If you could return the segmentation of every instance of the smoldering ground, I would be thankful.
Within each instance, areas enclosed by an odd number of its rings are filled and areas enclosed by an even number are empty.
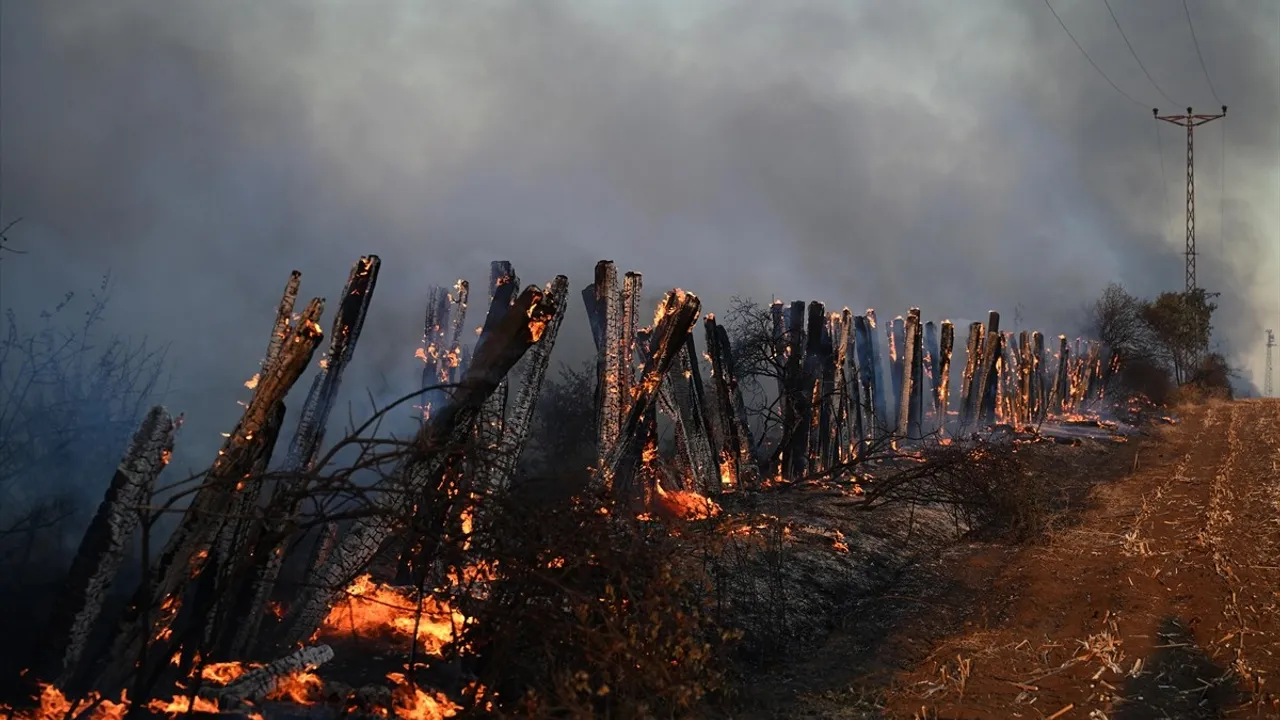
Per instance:
[[[3,260],[3,303],[28,318],[66,290],[92,286],[105,270],[114,275],[111,329],[171,344],[172,389],[165,402],[188,415],[179,461],[200,465],[238,413],[235,391],[255,369],[287,271],[303,270],[303,295],[336,296],[348,265],[364,252],[383,256],[384,271],[344,395],[388,399],[417,379],[413,358],[427,285],[466,277],[481,286],[489,259],[511,259],[525,282],[543,283],[562,272],[580,289],[601,257],[644,273],[651,295],[678,284],[703,296],[706,310],[725,309],[730,295],[815,299],[896,314],[916,304],[930,317],[983,317],[987,309],[1025,308],[1025,325],[1067,331],[1080,323],[1080,307],[1112,280],[1144,295],[1182,287],[1182,135],[1166,126],[1160,140],[1149,108],[1215,107],[1180,4],[1148,0],[1111,3],[1134,48],[1171,103],[1149,85],[1101,4],[1059,0],[1053,5],[1095,61],[1135,102],[1121,96],[1096,74],[1041,2],[607,2],[359,3],[279,0],[271,3],[121,0],[95,3],[0,3],[1,219],[24,218],[10,235],[27,254]],[[1259,332],[1277,309],[1277,125],[1280,8],[1266,0],[1213,4],[1199,0],[1188,5],[1206,65],[1230,118],[1198,136],[1200,283],[1222,293],[1217,336],[1250,379],[1260,376]],[[556,357],[573,360],[590,345],[582,309],[573,304]]]

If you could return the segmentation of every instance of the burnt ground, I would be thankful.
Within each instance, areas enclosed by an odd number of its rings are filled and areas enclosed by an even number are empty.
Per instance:
[[[1032,542],[960,542],[944,547],[903,574],[901,583],[847,610],[841,628],[752,684],[742,704],[752,717],[869,718],[1165,718],[1280,717],[1280,427],[1280,401],[1236,401],[1184,409],[1178,425],[1165,425],[1123,445],[1069,448],[1040,469],[1064,487],[1066,501],[1045,533]]]

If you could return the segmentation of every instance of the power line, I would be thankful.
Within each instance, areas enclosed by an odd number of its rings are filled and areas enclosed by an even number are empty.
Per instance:
[[[1118,20],[1108,0],[1103,0],[1106,7],[1115,25],[1131,54],[1144,74],[1151,84],[1164,99],[1172,105],[1177,105],[1160,87],[1154,80],[1152,76],[1140,59]]]
[[[1089,55],[1075,38],[1052,6],[1049,0],[1044,0],[1044,4],[1046,5],[1057,21],[1060,26],[1093,68],[1115,91],[1135,105],[1141,106],[1145,109],[1147,105],[1137,100],[1123,90],[1114,82],[1105,73]]]
[[[1184,13],[1186,18],[1201,69],[1214,99],[1219,105],[1223,104],[1217,95],[1212,82],[1202,55],[1189,10],[1187,0],[1183,0]]]
[[[1167,177],[1160,130],[1161,126],[1157,123],[1155,126],[1155,134],[1157,142],[1157,148],[1160,164],[1162,184],[1161,185],[1162,213],[1164,221],[1164,227],[1162,227],[1162,233],[1166,230],[1169,222],[1168,209],[1168,190]]]

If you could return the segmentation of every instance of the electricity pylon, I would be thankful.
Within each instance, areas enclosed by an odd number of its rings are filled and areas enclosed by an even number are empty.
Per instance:
[[[1194,129],[1209,122],[1225,117],[1228,108],[1224,105],[1220,114],[1193,114],[1192,108],[1188,107],[1185,115],[1160,115],[1158,108],[1153,109],[1153,115],[1156,119],[1186,128],[1186,243],[1185,248],[1186,266],[1185,289],[1189,293],[1197,288],[1196,277],[1195,199],[1194,164],[1194,149],[1193,138]]]

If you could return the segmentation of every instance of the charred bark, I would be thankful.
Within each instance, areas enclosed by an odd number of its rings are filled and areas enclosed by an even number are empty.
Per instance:
[[[154,406],[140,425],[113,476],[103,500],[84,535],[61,590],[55,601],[41,646],[41,657],[38,676],[52,679],[54,685],[67,691],[79,692],[82,675],[81,659],[110,587],[121,565],[131,537],[143,516],[156,480],[168,461],[179,425],[162,406]]]
[[[861,410],[862,425],[857,444],[859,457],[865,453],[868,442],[874,439],[878,434],[881,418],[876,407],[876,363],[874,351],[874,324],[866,315],[860,315],[853,318],[854,328],[854,350],[857,357],[857,375],[860,387],[858,400]]]
[[[975,322],[970,325],[966,351],[966,363],[962,376],[963,393],[961,413],[961,424],[963,428],[968,429],[977,421],[979,406],[982,361],[985,330],[983,323]]]
[[[876,314],[874,309],[867,308],[866,315],[868,326],[867,345],[871,362],[873,382],[872,387],[873,407],[877,422],[875,432],[877,438],[891,431],[893,425],[890,408],[891,402],[896,402],[892,398],[892,384],[885,369],[885,364],[882,358],[878,339]]]
[[[944,320],[941,327],[939,355],[940,359],[938,373],[938,399],[937,403],[939,420],[939,429],[946,432],[949,417],[951,364],[954,342],[954,324],[948,320]]]
[[[476,423],[476,434],[475,452],[468,453],[468,459],[478,488],[488,489],[497,487],[499,483],[501,456],[507,412],[509,381],[504,378],[483,405]],[[510,262],[506,261],[495,261],[491,263],[489,293],[490,306],[481,330],[481,334],[497,325],[509,309],[519,288],[519,281]]]
[[[275,689],[278,682],[291,674],[311,671],[332,660],[335,654],[329,645],[315,645],[301,648],[291,654],[248,672],[223,687],[205,689],[201,694],[219,700],[222,709],[233,708],[246,701],[261,701]]]
[[[905,333],[905,322],[903,317],[897,315],[886,328],[890,367],[890,379],[892,384],[891,403],[889,407],[890,427],[895,433],[903,420],[902,415],[904,408],[901,400],[903,392],[905,374],[904,367],[906,338]]]
[[[983,347],[981,371],[978,382],[978,424],[989,424],[995,421],[999,375],[996,366],[1002,352],[1001,348],[1003,337],[999,330],[1000,314],[992,309],[989,313],[986,339]]]
[[[649,352],[644,365],[639,384],[615,445],[607,462],[601,479],[606,487],[610,488],[615,499],[630,497],[635,487],[636,473],[647,436],[649,416],[655,408],[658,391],[676,356],[685,345],[687,338],[698,318],[701,303],[695,295],[677,289],[667,293],[659,307],[649,342]]]
[[[817,475],[821,471],[822,445],[822,426],[823,406],[828,398],[824,395],[823,378],[826,366],[830,363],[830,342],[825,305],[814,300],[808,304],[806,357],[804,365],[804,389],[808,403],[804,429],[806,436],[804,452],[806,463],[802,476]]]
[[[309,363],[323,335],[317,322],[323,309],[323,300],[314,297],[291,330],[280,349],[278,358],[260,378],[238,424],[227,439],[176,529],[148,574],[156,583],[139,587],[113,645],[112,662],[98,684],[106,689],[117,689],[130,674],[144,644],[163,630],[174,617],[176,591],[201,574],[215,538],[228,514],[233,508],[245,476],[250,474],[265,445],[264,432],[278,406]],[[165,606],[167,599],[171,608],[157,619],[148,616],[151,611]],[[168,658],[167,643],[161,642],[160,654]]]
[[[676,429],[677,447],[682,456],[681,463],[694,489],[709,494],[719,493],[722,488],[721,475],[708,428],[700,374],[697,367],[697,358],[694,338],[692,332],[685,341],[685,345],[677,355],[661,389],[662,396],[667,397],[670,404],[670,414]],[[711,345],[707,352],[711,356]]]
[[[804,301],[795,301],[790,304],[787,319],[787,346],[786,363],[783,369],[783,380],[785,391],[782,397],[782,428],[780,462],[780,476],[789,481],[803,475],[806,466],[807,424],[807,396],[804,389],[805,305]]]
[[[283,475],[277,482],[268,505],[263,535],[282,538],[274,548],[258,547],[247,557],[256,565],[250,589],[238,590],[245,595],[236,604],[236,612],[243,619],[222,651],[233,657],[243,656],[251,651],[283,564],[285,544],[288,538],[287,528],[297,513],[307,488],[307,479],[324,440],[325,432],[338,395],[344,373],[354,354],[373,295],[380,267],[378,255],[362,256],[351,269],[331,328],[327,350],[306,399],[288,451]],[[244,510],[252,507],[247,497],[241,502]],[[279,408],[282,423],[284,407]],[[228,556],[241,556],[238,551]]]
[[[924,369],[922,345],[921,318],[919,308],[912,308],[904,322],[902,352],[903,377],[899,405],[897,434],[907,439],[918,440],[923,438],[923,379]]]

